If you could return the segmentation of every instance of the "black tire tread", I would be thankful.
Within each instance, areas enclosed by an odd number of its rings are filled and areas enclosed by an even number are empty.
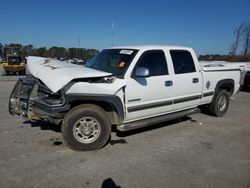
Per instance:
[[[101,149],[107,142],[110,137],[111,129],[111,124],[109,119],[106,113],[101,107],[91,104],[83,104],[78,106],[77,106],[70,110],[66,115],[62,123],[62,135],[65,145],[72,149],[76,151],[87,151]],[[92,143],[88,144],[84,144],[77,141],[73,136],[71,127],[73,127],[73,125],[69,122],[73,121],[74,117],[79,116],[79,114],[83,114],[85,113],[96,114],[97,117],[102,120],[101,127],[102,128],[100,137],[95,141]]]
[[[221,90],[217,90],[219,91],[215,93],[215,96],[214,96],[212,101],[208,107],[208,110],[211,115],[218,117],[222,117],[226,112],[228,108],[229,104],[229,93],[224,89],[219,89]],[[217,103],[219,99],[219,98],[221,95],[225,95],[227,99],[227,105],[224,111],[220,112],[222,111],[218,111],[217,107]]]

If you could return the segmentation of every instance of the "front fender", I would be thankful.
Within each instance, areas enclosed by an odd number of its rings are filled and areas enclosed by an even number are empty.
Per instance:
[[[116,95],[98,94],[88,94],[76,93],[73,93],[65,95],[65,98],[66,104],[72,105],[74,106],[79,105],[85,103],[95,104],[99,106],[105,108],[103,109],[107,109],[111,106],[113,111],[114,109],[117,114],[117,120],[114,120],[114,123],[117,124],[121,124],[124,120],[125,115],[124,106],[122,101],[120,97]]]

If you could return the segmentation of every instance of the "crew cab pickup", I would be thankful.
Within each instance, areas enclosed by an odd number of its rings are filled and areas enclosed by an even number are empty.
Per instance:
[[[65,62],[48,58],[32,57],[27,57],[28,67],[31,75],[20,79],[16,84],[11,94],[9,104],[9,112],[14,115],[20,115],[32,121],[48,121],[61,126],[62,136],[66,145],[75,150],[83,151],[100,149],[107,143],[110,137],[112,124],[116,126],[119,131],[126,131],[185,116],[199,111],[200,106],[214,116],[223,116],[228,108],[230,97],[237,93],[244,79],[244,64],[212,62],[199,63],[193,49],[187,47],[169,46],[128,46],[104,49],[83,66],[70,64]]]

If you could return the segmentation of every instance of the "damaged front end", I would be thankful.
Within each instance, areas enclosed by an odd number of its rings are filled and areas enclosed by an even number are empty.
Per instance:
[[[9,110],[10,114],[15,115],[22,116],[27,119],[32,121],[43,120],[48,121],[55,124],[59,124],[62,120],[65,114],[69,110],[69,106],[65,104],[64,92],[61,90],[55,93],[53,92],[40,81],[31,76],[27,76],[29,77],[22,78],[17,82],[11,94],[9,101]]]

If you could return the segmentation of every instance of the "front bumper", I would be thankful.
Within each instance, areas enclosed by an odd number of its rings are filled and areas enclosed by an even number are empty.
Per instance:
[[[16,84],[11,94],[9,101],[9,110],[10,114],[15,115],[22,116],[27,119],[32,121],[39,120],[44,120],[57,124],[59,124],[62,120],[66,113],[70,108],[70,106],[66,104],[62,99],[61,103],[54,104],[50,104],[46,103],[41,96],[41,94],[37,91],[39,91],[41,87],[45,88],[44,84],[42,87],[40,84],[37,80],[32,77],[24,77],[26,78],[21,78]]]
[[[16,72],[20,71],[25,70],[26,66],[21,64],[22,65],[7,65],[3,66],[3,68],[5,71],[12,72]]]
[[[14,115],[27,116],[28,108],[28,106],[30,95],[35,85],[35,80],[28,77],[24,77],[26,78],[20,78],[15,85],[10,96],[9,103],[9,110],[10,114]]]

